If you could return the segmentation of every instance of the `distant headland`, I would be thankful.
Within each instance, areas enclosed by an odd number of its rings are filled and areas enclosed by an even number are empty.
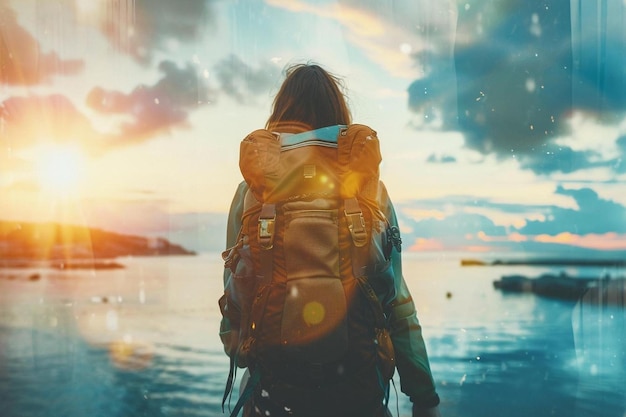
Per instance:
[[[0,221],[0,267],[26,267],[43,262],[51,267],[61,269],[92,268],[102,269],[119,268],[124,266],[111,259],[126,256],[157,256],[180,255],[195,255],[196,253],[162,238],[153,238],[115,233],[89,227],[51,223],[36,223],[9,221]]]

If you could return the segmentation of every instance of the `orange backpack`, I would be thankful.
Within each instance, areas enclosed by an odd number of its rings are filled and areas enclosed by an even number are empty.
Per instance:
[[[380,399],[388,395],[388,383],[395,369],[393,350],[387,329],[385,305],[396,295],[390,257],[393,245],[399,250],[399,234],[393,232],[378,203],[380,151],[376,132],[366,125],[333,126],[297,134],[277,134],[262,129],[254,131],[242,141],[240,149],[240,168],[248,186],[237,244],[223,253],[225,267],[231,269],[231,277],[221,304],[224,315],[237,311],[239,339],[231,353],[231,370],[224,399],[230,394],[235,367],[249,367],[251,378],[234,411],[233,416],[258,386],[273,387],[274,396],[297,415],[327,414],[327,402],[336,397],[338,412],[347,412],[366,395]],[[354,390],[354,380],[368,380],[372,382]]]

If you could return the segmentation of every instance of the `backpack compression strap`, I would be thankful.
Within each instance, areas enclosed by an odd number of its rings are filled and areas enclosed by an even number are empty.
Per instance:
[[[266,203],[262,205],[262,206],[258,221],[258,239],[261,249],[265,250],[269,250],[273,248],[274,233],[275,229],[276,214],[275,205]]]
[[[388,339],[384,341],[380,338],[390,338],[386,317],[381,303],[372,287],[368,281],[367,276],[363,275],[357,275],[356,278],[358,286],[365,296],[372,310],[375,320],[377,344],[386,343],[391,343]],[[377,367],[378,381],[381,388],[385,394],[385,406],[388,404],[390,391],[390,381],[384,379],[379,367]],[[395,362],[395,358],[389,358],[390,360]]]
[[[243,407],[246,402],[251,398],[254,393],[255,389],[259,383],[260,379],[260,372],[258,368],[255,368],[250,374],[250,376],[245,386],[240,394],[239,398],[237,402],[230,415],[230,417],[237,417],[240,411]]]
[[[365,246],[367,243],[368,239],[365,222],[361,208],[358,201],[354,196],[344,201],[344,212],[348,223],[348,227],[350,231],[354,245],[359,248]]]

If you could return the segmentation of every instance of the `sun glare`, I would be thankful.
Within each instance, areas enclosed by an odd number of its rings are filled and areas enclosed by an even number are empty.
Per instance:
[[[78,190],[84,169],[84,156],[77,148],[49,148],[42,150],[36,159],[36,172],[38,181],[43,190],[58,195],[64,195],[74,193]]]
[[[78,14],[82,19],[87,21],[94,20],[98,17],[101,11],[103,6],[102,1],[96,0],[76,0],[75,4]]]

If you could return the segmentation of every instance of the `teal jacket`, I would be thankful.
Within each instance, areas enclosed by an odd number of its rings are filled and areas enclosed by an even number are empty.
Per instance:
[[[390,330],[396,358],[396,368],[400,377],[401,391],[410,397],[411,401],[418,406],[426,408],[438,405],[439,400],[431,372],[421,326],[417,317],[414,303],[402,273],[401,254],[394,250],[392,254],[392,263],[395,276],[396,297],[391,303],[392,310],[390,324]],[[238,187],[232,202],[228,219],[226,248],[230,248],[236,243],[237,235],[240,228],[245,195],[248,189],[247,183],[242,182]],[[238,335],[237,330],[231,328],[231,324],[227,318],[223,316],[220,328],[220,336],[228,354],[232,345],[237,343]],[[397,218],[393,205],[383,184],[381,183],[382,188],[381,199],[381,208],[391,224],[397,226]],[[230,269],[225,268],[224,275],[224,288],[228,287],[231,276]]]

